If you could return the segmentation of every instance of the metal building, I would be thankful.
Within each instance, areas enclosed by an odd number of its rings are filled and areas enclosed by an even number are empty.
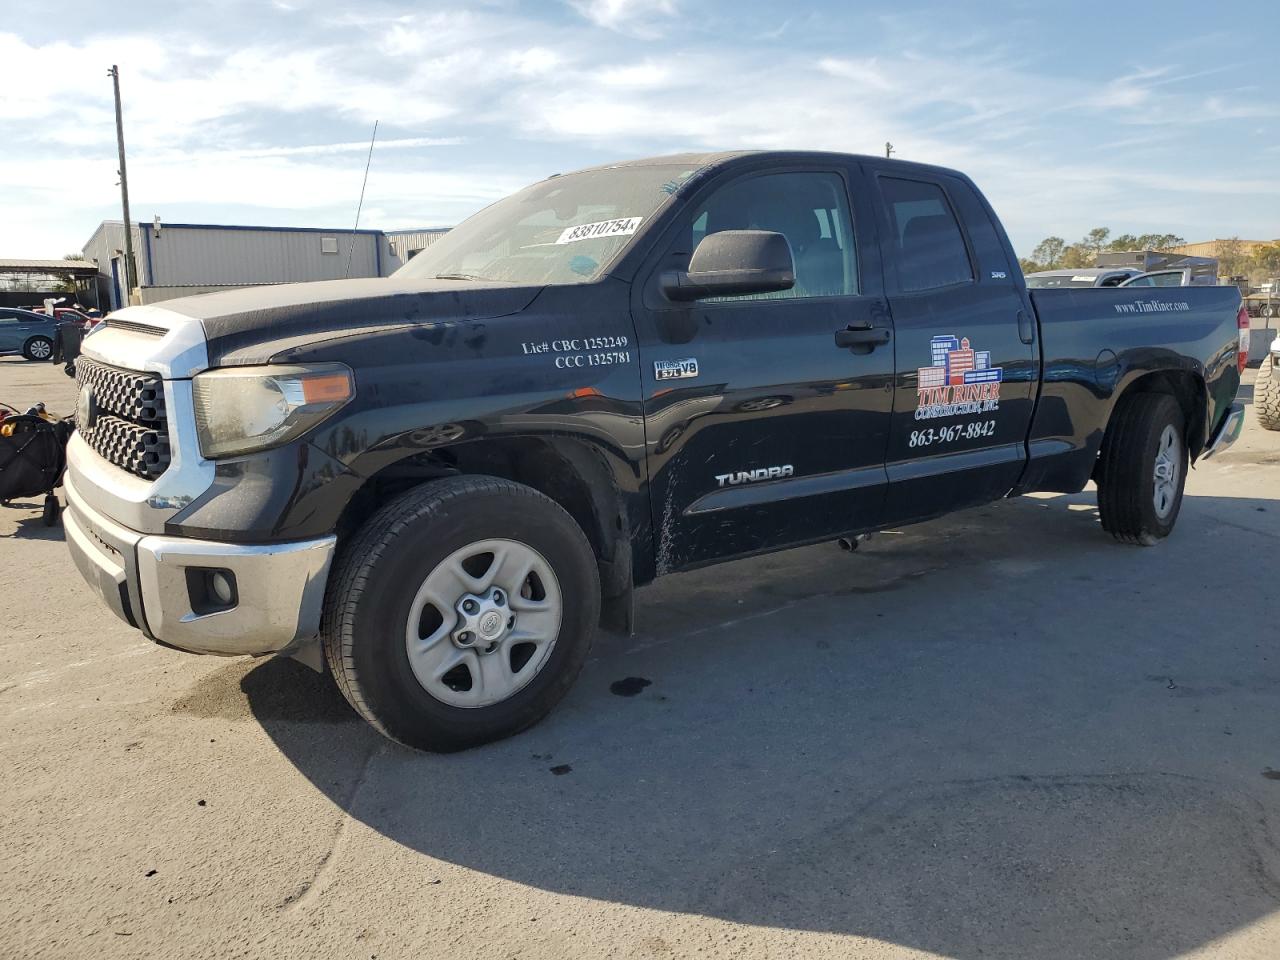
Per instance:
[[[407,262],[448,232],[449,228],[428,228],[416,230],[409,230],[387,231],[386,235],[392,250],[402,263]]]
[[[232,287],[332,279],[388,276],[406,260],[395,247],[414,252],[425,246],[424,237],[441,235],[442,230],[400,231],[395,236],[413,239],[397,245],[383,231],[164,223],[157,218],[153,223],[133,225],[136,289],[134,302],[148,303]],[[122,221],[103,221],[83,249],[87,261],[96,264],[102,304],[115,308],[130,301],[126,280],[124,230]]]
[[[1256,252],[1259,248],[1280,242],[1280,238],[1273,240],[1249,240],[1234,238],[1229,240],[1219,239],[1185,244],[1169,248],[1168,252],[1192,256],[1220,259],[1229,250],[1248,256]]]

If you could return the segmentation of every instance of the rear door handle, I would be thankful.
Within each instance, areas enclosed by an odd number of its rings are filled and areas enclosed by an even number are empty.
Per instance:
[[[868,323],[856,325],[851,324],[846,329],[835,332],[834,336],[835,344],[839,347],[865,347],[872,349],[877,346],[889,343],[891,338],[891,330],[887,327],[876,327]]]

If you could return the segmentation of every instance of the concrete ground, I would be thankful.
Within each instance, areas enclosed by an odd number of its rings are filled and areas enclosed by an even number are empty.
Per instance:
[[[354,716],[329,682],[292,661],[217,660],[159,649],[115,620],[78,580],[58,531],[40,527],[35,502],[0,509],[0,908],[0,957],[257,957],[424,958],[661,957],[1270,958],[1280,955],[1280,665],[1273,586],[1280,571],[1280,440],[1251,421],[1235,449],[1193,471],[1176,535],[1152,550],[1118,546],[1099,530],[1093,492],[1009,501],[872,539],[853,555],[822,545],[671,578],[639,594],[637,637],[602,636],[574,692],[545,723],[509,741],[453,756],[420,755],[385,742]],[[0,360],[0,400],[71,409],[71,383],[53,368]]]

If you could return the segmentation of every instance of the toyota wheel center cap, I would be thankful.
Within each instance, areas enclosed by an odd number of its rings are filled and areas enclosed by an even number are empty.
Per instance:
[[[504,624],[504,618],[499,612],[491,610],[484,614],[477,623],[477,628],[482,637],[491,640],[496,638],[502,631]]]

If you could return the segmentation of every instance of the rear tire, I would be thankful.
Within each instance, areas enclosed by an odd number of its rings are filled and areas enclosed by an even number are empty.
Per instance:
[[[1275,373],[1273,356],[1269,353],[1260,364],[1254,386],[1253,404],[1259,424],[1265,429],[1271,431],[1280,431],[1280,386]]]
[[[47,361],[51,358],[53,351],[53,342],[48,338],[41,336],[35,336],[26,341],[23,347],[23,356],[30,361]]]
[[[594,554],[580,527],[558,504],[529,487],[490,476],[459,476],[429,483],[407,492],[375,513],[340,553],[329,583],[320,631],[326,659],[341,691],[356,711],[387,737],[415,748],[445,753],[513,735],[539,721],[564,697],[585,662],[599,617],[600,585]]]
[[[1185,417],[1175,398],[1162,394],[1136,394],[1123,399],[1112,417],[1103,440],[1098,473],[1098,504],[1103,528],[1121,542],[1151,546],[1172,532],[1180,510],[1188,464],[1185,436]]]

